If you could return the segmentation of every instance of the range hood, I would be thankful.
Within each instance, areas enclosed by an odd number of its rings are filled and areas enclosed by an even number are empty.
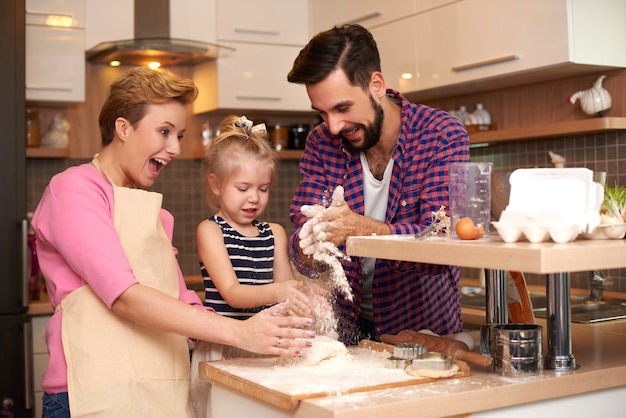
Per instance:
[[[134,0],[134,39],[120,40],[100,43],[86,52],[86,58],[88,63],[109,65],[113,61],[119,61],[119,65],[146,65],[157,60],[162,66],[173,66],[194,65],[215,59],[233,51],[232,48],[193,40],[170,38],[170,31],[169,0]]]

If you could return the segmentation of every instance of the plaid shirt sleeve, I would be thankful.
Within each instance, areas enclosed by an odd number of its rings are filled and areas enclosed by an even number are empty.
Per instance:
[[[448,164],[452,161],[469,161],[469,136],[459,120],[440,110],[410,103],[397,92],[389,90],[402,104],[402,128],[393,154],[394,166],[389,191],[386,220],[393,234],[414,234],[430,224],[432,214],[442,206],[449,210],[448,189]],[[376,333],[396,333],[403,329],[427,329],[442,334],[461,332],[459,291],[459,267],[453,267],[384,260],[377,260],[373,289]],[[362,167],[357,153],[351,154],[342,147],[340,138],[331,136],[325,125],[321,123],[310,132],[300,164],[301,181],[295,192],[290,209],[290,216],[295,228],[290,240],[292,258],[300,272],[310,277],[316,277],[318,272],[306,270],[305,265],[297,257],[297,235],[306,219],[300,212],[301,205],[321,204],[328,207],[334,188],[341,184],[345,191],[344,198],[352,211],[364,215]],[[353,289],[354,303],[338,298],[340,310],[339,331],[341,339],[348,344],[352,341],[359,310],[362,287],[361,260],[353,256],[351,261],[343,262],[344,270]]]

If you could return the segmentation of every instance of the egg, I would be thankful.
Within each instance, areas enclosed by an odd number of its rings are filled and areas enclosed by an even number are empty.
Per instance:
[[[472,240],[480,238],[484,235],[484,227],[481,225],[476,226],[472,220],[472,219],[468,217],[464,217],[457,222],[455,226],[455,231],[458,237],[463,240]]]

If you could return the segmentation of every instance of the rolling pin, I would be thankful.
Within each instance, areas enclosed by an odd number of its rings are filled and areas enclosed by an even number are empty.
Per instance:
[[[492,358],[469,351],[468,346],[463,342],[437,336],[421,333],[411,330],[404,330],[396,335],[385,334],[381,336],[381,341],[389,344],[410,343],[425,344],[429,351],[450,355],[454,359],[462,360],[472,364],[483,366],[488,366],[492,365]]]

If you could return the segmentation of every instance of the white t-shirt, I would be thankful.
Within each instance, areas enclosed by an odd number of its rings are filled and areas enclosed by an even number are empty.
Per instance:
[[[385,221],[390,182],[394,161],[390,159],[385,169],[382,180],[376,179],[372,174],[369,168],[365,154],[361,152],[360,157],[363,168],[364,211],[364,216],[381,222]],[[372,285],[376,258],[364,258],[362,264],[364,282],[363,283],[362,298],[360,306],[360,316],[368,320],[373,321],[373,308]]]

